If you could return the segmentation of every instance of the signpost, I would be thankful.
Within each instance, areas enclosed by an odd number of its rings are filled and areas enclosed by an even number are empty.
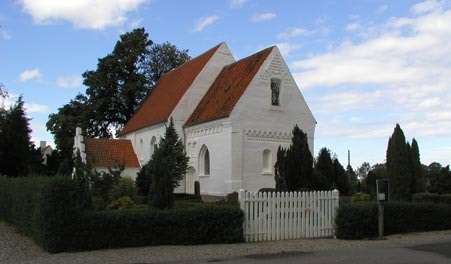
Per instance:
[[[384,203],[388,201],[389,199],[389,183],[388,179],[380,179],[376,181],[377,192],[378,212],[378,237],[379,239],[383,239],[384,235]]]

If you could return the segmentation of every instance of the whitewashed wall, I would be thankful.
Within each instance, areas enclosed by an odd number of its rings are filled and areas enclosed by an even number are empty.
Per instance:
[[[159,123],[154,125],[141,129],[134,131],[122,136],[121,138],[131,140],[133,148],[137,156],[139,162],[141,166],[145,165],[149,161],[151,157],[152,152],[151,147],[151,141],[153,137],[155,137],[157,145],[160,140],[164,136],[166,128],[164,123]]]
[[[227,118],[214,121],[195,126],[190,127],[185,130],[187,141],[186,140],[187,152],[190,158],[190,166],[195,169],[196,173],[195,180],[200,182],[200,190],[202,194],[217,196],[223,196],[231,192],[231,170],[232,166],[231,155],[231,128]],[[199,160],[199,154],[203,145],[204,145],[208,148],[210,157],[210,176],[200,175]]]
[[[234,62],[235,61],[226,43],[221,43],[214,55],[210,59],[195,79],[189,88],[182,97],[174,109],[171,114],[175,124],[176,130],[180,137],[184,140],[183,126],[191,115],[212,84],[223,68],[225,66]]]
[[[262,188],[275,186],[273,165],[276,163],[278,146],[288,147],[291,143],[292,131],[296,123],[307,135],[310,150],[314,156],[313,138],[316,122],[279,51],[275,47],[236,105],[230,117],[233,128],[233,155],[234,178],[241,174],[242,188],[255,192]],[[270,78],[281,78],[280,106],[271,106]],[[271,150],[272,173],[262,173],[263,150],[267,149]]]
[[[134,180],[136,180],[137,174],[139,172],[140,168],[125,168],[123,172],[121,173],[121,177],[129,177]],[[104,167],[97,167],[95,168],[97,172],[102,172],[109,173],[109,172],[108,168]]]

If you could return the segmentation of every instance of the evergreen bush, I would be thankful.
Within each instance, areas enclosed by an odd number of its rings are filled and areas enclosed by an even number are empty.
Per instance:
[[[137,194],[137,192],[134,180],[128,177],[123,177],[125,178],[120,178],[117,183],[113,185],[111,190],[110,193],[110,201],[114,201],[119,199],[124,196],[133,197]]]

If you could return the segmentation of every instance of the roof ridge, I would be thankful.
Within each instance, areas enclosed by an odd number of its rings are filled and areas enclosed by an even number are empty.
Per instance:
[[[120,132],[119,136],[135,131],[144,127],[166,121],[169,116],[177,105],[180,100],[197,77],[218,50],[226,42],[221,42],[221,43],[208,50],[176,68],[162,75],[152,90],[148,94],[134,114]]]
[[[184,126],[190,126],[229,116],[232,111],[246,89],[261,67],[273,50],[275,46],[273,46],[257,52],[253,54],[228,65],[224,66],[220,73],[210,87],[194,111],[188,119]]]

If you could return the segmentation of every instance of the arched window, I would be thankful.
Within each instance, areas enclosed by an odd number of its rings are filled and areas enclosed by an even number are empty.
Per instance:
[[[262,161],[262,174],[272,174],[272,161],[271,152],[269,149],[265,149],[263,152]]]
[[[153,136],[150,142],[150,157],[151,159],[153,155],[156,147],[156,138],[157,137]]]
[[[201,148],[199,155],[199,172],[201,176],[209,176],[210,174],[210,156],[208,148],[204,145]]]

